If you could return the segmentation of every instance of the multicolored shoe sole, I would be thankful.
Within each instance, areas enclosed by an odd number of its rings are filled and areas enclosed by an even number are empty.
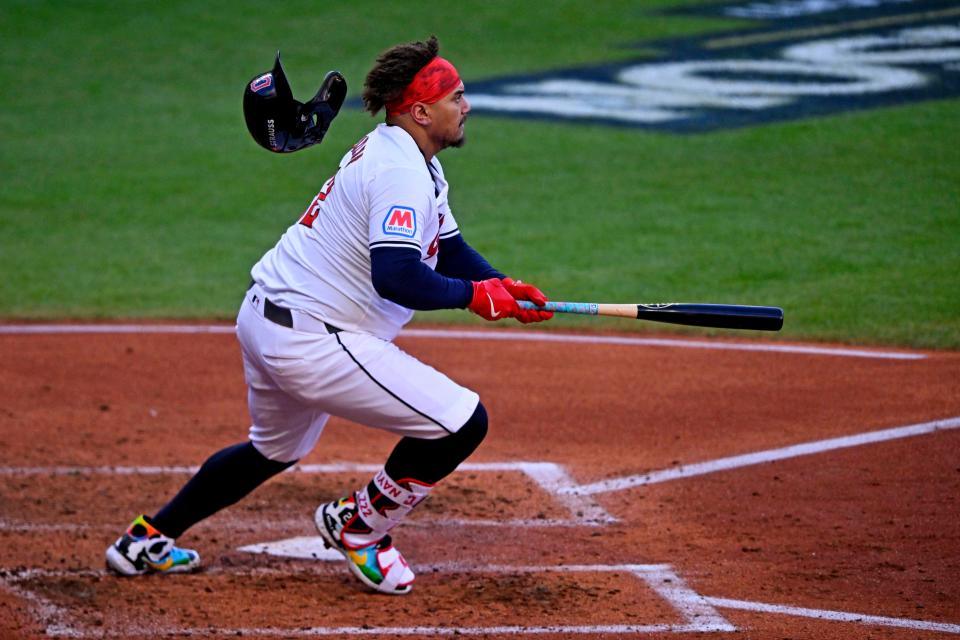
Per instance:
[[[345,510],[356,510],[355,503],[349,498],[343,498],[335,502],[322,505],[315,512],[315,524],[327,548],[335,549],[343,555],[351,572],[365,585],[378,592],[393,595],[404,595],[412,590],[414,575],[402,555],[393,546],[389,535],[378,541],[360,549],[349,549],[342,542],[339,535],[344,525],[343,518]]]
[[[197,551],[175,547],[172,539],[163,535],[148,522],[144,516],[140,514],[131,524],[127,530],[114,544],[107,548],[105,555],[107,568],[122,576],[131,576],[149,573],[185,573],[195,571],[200,567],[200,558]]]

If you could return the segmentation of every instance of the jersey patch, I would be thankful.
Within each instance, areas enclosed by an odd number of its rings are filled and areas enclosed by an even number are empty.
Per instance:
[[[384,234],[413,238],[416,234],[416,214],[414,209],[408,207],[398,206],[392,206],[384,218],[382,229]]]

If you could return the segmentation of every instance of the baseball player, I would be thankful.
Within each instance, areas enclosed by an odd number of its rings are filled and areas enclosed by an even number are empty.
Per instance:
[[[197,552],[175,546],[173,541],[192,525],[235,502],[312,450],[331,414],[401,436],[382,469],[354,493],[317,507],[314,523],[326,544],[343,554],[352,573],[368,587],[391,595],[410,592],[415,575],[391,540],[390,532],[448,475],[475,450],[487,433],[487,414],[477,394],[398,348],[392,341],[416,310],[466,308],[490,321],[512,318],[524,323],[548,320],[552,312],[520,309],[516,300],[529,300],[542,307],[548,298],[536,287],[505,276],[465,242],[448,203],[448,182],[436,154],[447,147],[462,147],[469,104],[455,66],[439,55],[435,36],[428,41],[396,45],[381,54],[366,79],[362,99],[372,116],[385,108],[386,120],[352,146],[302,215],[252,269],[252,280],[236,320],[252,421],[248,440],[213,454],[170,502],[151,517],[140,515],[106,552],[107,567],[123,575],[194,570],[201,563]],[[270,129],[270,145],[284,133]],[[270,85],[262,76],[258,87]]]

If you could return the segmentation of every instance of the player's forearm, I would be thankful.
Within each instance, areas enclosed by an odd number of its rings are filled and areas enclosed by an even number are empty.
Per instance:
[[[371,276],[374,287],[380,296],[404,307],[416,310],[430,310],[450,308],[465,308],[473,297],[473,287],[471,282],[464,279],[447,277],[435,272],[421,262],[419,252],[415,250],[386,247],[371,250]]]
[[[458,234],[452,237],[440,240],[436,272],[448,277],[477,281],[493,278],[502,278],[506,275],[493,268],[486,259],[466,242],[462,235]]]

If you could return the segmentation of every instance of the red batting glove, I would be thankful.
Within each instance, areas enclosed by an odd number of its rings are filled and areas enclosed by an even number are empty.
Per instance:
[[[502,284],[515,299],[531,301],[538,306],[544,306],[547,301],[546,297],[539,289],[532,285],[508,277],[501,280]]]
[[[532,285],[508,278],[505,278],[501,281],[506,289],[515,299],[522,300],[528,300],[539,306],[544,306],[547,301],[547,297],[536,287]],[[546,321],[553,317],[553,312],[549,311],[533,310],[525,310],[521,309],[514,316],[518,321],[525,324],[529,323]]]
[[[520,311],[515,299],[497,277],[485,280],[472,282],[473,288],[473,297],[467,308],[487,320],[493,321],[516,316]]]

